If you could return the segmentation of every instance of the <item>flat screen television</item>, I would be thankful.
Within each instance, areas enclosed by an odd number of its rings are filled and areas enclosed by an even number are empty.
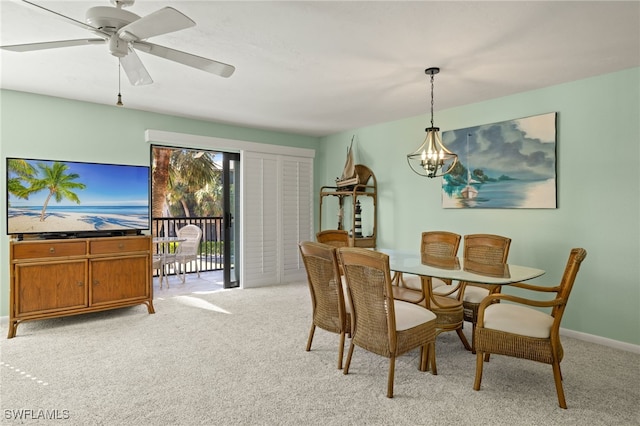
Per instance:
[[[60,238],[119,235],[123,235],[150,229],[150,167],[144,166],[19,158],[6,158],[7,205],[7,234],[12,235],[38,234],[41,238]]]

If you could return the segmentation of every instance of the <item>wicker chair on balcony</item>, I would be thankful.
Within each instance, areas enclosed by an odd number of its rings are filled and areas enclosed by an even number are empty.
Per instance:
[[[426,371],[430,365],[434,375],[436,370],[435,350],[436,314],[418,305],[393,299],[388,255],[361,248],[346,247],[338,250],[344,269],[349,295],[352,305],[353,333],[343,373],[348,374],[355,346],[363,348],[373,353],[389,358],[389,366],[387,386],[387,398],[393,398],[394,377],[396,357],[416,348],[421,348],[420,371]]]
[[[392,287],[394,299],[422,305],[437,315],[437,333],[456,331],[462,343],[467,350],[472,350],[462,330],[464,322],[462,301],[449,297],[436,294],[432,289],[437,288],[455,289],[450,280],[441,280],[430,277],[419,277],[415,279],[411,276],[396,275],[393,280],[397,283]],[[431,256],[438,259],[451,259],[455,258],[461,238],[458,234],[442,231],[422,232],[421,254]]]
[[[473,263],[479,267],[493,265],[497,266],[506,264],[512,239],[503,236],[488,234],[471,234],[464,236],[464,241],[463,256],[465,265]],[[472,342],[471,347],[472,353],[475,353],[475,331],[477,320],[477,314],[479,306],[483,299],[490,294],[500,292],[502,286],[496,285],[487,285],[462,282],[457,285],[450,288],[442,286],[434,289],[434,293],[443,296],[448,296],[462,301],[464,310],[464,320],[472,323]]]
[[[180,265],[176,272],[180,275],[181,273],[181,280],[184,284],[186,277],[186,264],[195,261],[195,266],[197,273],[199,279],[200,275],[200,269],[198,260],[198,256],[200,251],[200,244],[202,237],[202,231],[200,227],[190,224],[179,229],[176,234],[179,239],[185,239],[178,244],[175,254],[173,256],[173,260],[176,265]]]
[[[480,305],[476,330],[476,372],[474,390],[480,390],[484,362],[488,360],[491,353],[532,360],[552,365],[558,401],[561,408],[567,408],[562,383],[560,363],[563,358],[563,349],[560,341],[559,330],[562,317],[579,268],[587,253],[583,248],[573,248],[570,253],[560,284],[553,287],[546,287],[522,283],[514,284],[510,286],[547,294],[555,294],[553,300],[543,301],[497,293],[485,298]],[[539,308],[551,308],[550,314],[540,311]],[[494,303],[500,301],[513,303]]]
[[[305,351],[310,351],[316,327],[323,329],[330,332],[339,334],[338,361],[338,369],[342,369],[345,338],[346,333],[351,335],[350,305],[345,303],[345,294],[342,287],[337,264],[336,248],[328,245],[315,242],[303,242],[298,245],[306,269],[312,305],[312,322]]]

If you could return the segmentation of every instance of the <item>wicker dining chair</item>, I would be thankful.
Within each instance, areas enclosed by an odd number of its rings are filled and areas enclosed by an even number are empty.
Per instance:
[[[463,306],[462,301],[443,295],[436,294],[433,288],[443,288],[452,289],[451,280],[442,280],[430,277],[418,277],[417,281],[410,276],[406,278],[398,273],[394,278],[395,284],[392,288],[394,299],[422,305],[437,315],[437,334],[450,331],[456,331],[463,345],[468,350],[472,349],[462,330],[464,322]],[[447,259],[455,258],[461,238],[459,234],[443,231],[422,232],[421,249],[421,255],[430,255],[436,258]]]
[[[312,322],[305,351],[310,351],[316,327],[323,329],[330,332],[339,334],[338,363],[338,369],[342,369],[345,338],[346,334],[351,334],[350,304],[345,303],[345,292],[337,265],[336,248],[322,243],[308,241],[298,244],[307,274],[312,306]]]
[[[455,233],[443,231],[431,231],[422,233],[420,250],[421,254],[433,255],[437,257],[452,258],[457,255],[458,250],[461,239],[460,235]],[[416,297],[426,297],[422,290],[422,283],[419,276],[411,274],[395,273],[393,282],[401,288],[394,290],[400,298],[405,297],[410,301],[415,300]],[[451,280],[445,280],[438,278],[432,278],[432,288],[436,288],[441,286],[453,284]],[[404,288],[420,292],[419,296],[413,292],[409,292],[402,290]]]
[[[470,234],[464,236],[463,258],[466,263],[473,262],[479,265],[502,265],[506,264],[512,239],[503,236],[488,234]],[[478,308],[483,299],[490,294],[500,292],[502,286],[498,285],[488,285],[462,282],[452,288],[440,287],[434,289],[434,293],[443,296],[448,296],[462,301],[463,305],[464,320],[472,324],[472,338],[471,347],[472,353],[475,353],[475,330],[477,322],[477,316]]]
[[[421,349],[419,371],[426,371],[431,367],[432,374],[436,374],[435,346],[436,326],[436,314],[418,305],[393,299],[388,255],[361,248],[348,247],[337,249],[342,262],[347,283],[348,292],[352,305],[353,332],[343,374],[348,374],[355,346],[358,346],[373,353],[389,358],[389,367],[387,385],[387,398],[393,398],[395,364],[396,358],[402,354],[417,348]]]
[[[316,238],[317,242],[326,244],[331,245],[335,247],[347,247],[350,245],[348,232],[345,230],[325,230],[317,233]]]
[[[559,330],[562,317],[579,268],[587,253],[583,248],[573,248],[570,253],[560,284],[554,288],[522,283],[513,284],[509,286],[548,294],[555,293],[554,299],[545,301],[497,293],[485,298],[479,307],[476,331],[476,371],[474,390],[480,390],[484,362],[488,360],[491,353],[536,361],[552,365],[559,407],[567,409],[562,383],[560,364],[563,358],[563,350],[560,340]],[[538,308],[552,308],[549,315]],[[494,303],[500,301],[513,303]]]

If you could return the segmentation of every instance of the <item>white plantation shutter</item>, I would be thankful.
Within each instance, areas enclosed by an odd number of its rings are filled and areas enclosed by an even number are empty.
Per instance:
[[[244,274],[240,277],[244,287],[252,287],[279,282],[278,251],[278,196],[279,192],[278,161],[278,156],[263,154],[246,153],[241,162],[244,173],[244,190],[243,194],[244,204],[244,218],[242,226],[244,236]]]
[[[282,193],[282,238],[283,267],[282,274],[283,281],[292,281],[306,278],[305,272],[298,246],[299,242],[313,239],[312,172],[312,161],[308,158],[282,157],[282,180],[283,184]]]
[[[313,165],[313,158],[245,152],[241,161],[243,172],[244,189],[243,193],[244,207],[243,220],[244,266],[241,278],[242,286],[247,288],[281,283],[305,278],[304,271],[298,249],[298,242],[312,239],[313,223],[312,187]]]

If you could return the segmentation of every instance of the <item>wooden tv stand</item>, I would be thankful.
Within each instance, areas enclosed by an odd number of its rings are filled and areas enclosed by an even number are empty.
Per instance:
[[[152,251],[152,236],[124,236],[120,237],[86,238],[19,241],[10,241],[10,311],[8,338],[14,338],[19,322],[96,312],[141,304],[146,304],[149,314],[154,313],[151,261]]]

